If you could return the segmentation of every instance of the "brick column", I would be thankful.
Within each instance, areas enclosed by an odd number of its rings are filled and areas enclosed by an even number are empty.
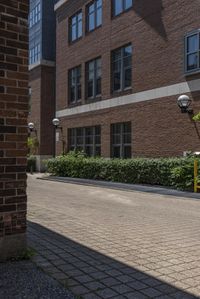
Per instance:
[[[27,207],[26,184],[27,127],[28,97],[28,28],[27,24],[28,10],[28,0],[5,0],[0,2],[0,261],[19,255],[22,250],[26,248],[26,211]]]

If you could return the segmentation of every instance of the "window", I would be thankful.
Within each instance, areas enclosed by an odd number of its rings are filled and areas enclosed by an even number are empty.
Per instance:
[[[186,72],[190,72],[200,70],[200,30],[197,32],[186,36],[185,42],[186,54],[185,60]]]
[[[83,151],[89,156],[100,156],[101,154],[101,127],[99,126],[93,126],[95,127],[77,128],[69,129],[69,150],[74,150]]]
[[[91,61],[86,64],[86,78],[87,88],[86,90],[88,99],[95,98],[101,95],[101,58],[97,58],[97,59]]]
[[[32,27],[40,21],[41,17],[41,5],[39,2],[32,10],[30,13],[29,18],[29,22],[30,28]]]
[[[81,66],[77,66],[79,67],[74,68],[69,71],[69,103],[76,103],[81,100]]]
[[[111,124],[111,157],[114,158],[131,158],[131,122],[126,122],[124,123]]]
[[[87,10],[87,31],[92,31],[96,28],[100,26],[101,26],[102,22],[102,0],[95,0],[90,4],[88,5]]]
[[[133,6],[133,0],[111,0],[113,1],[112,5],[113,3],[113,16],[116,16],[127,10]]]
[[[127,89],[131,87],[132,85],[132,47],[133,46],[130,45],[123,47],[112,52],[112,88],[114,92],[117,91],[122,91]]]
[[[81,38],[83,33],[82,26],[82,12],[80,12],[76,14],[70,18],[70,34],[69,39],[70,37],[70,42],[72,42],[80,38],[80,36]]]
[[[29,64],[33,64],[39,61],[40,59],[40,44],[35,45],[34,47],[30,48],[29,53]]]

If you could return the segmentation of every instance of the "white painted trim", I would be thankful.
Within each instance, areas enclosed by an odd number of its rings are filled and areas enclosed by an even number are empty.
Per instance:
[[[61,0],[57,2],[54,6],[54,11],[55,11],[60,8],[63,4],[64,4],[69,0]]]
[[[34,64],[29,65],[29,71],[41,65],[54,67],[55,66],[55,62],[54,61],[44,60],[43,59]]]
[[[63,110],[57,111],[56,117],[63,117],[90,112],[98,110],[107,109],[114,107],[122,106],[151,100],[164,98],[168,97],[196,91],[200,91],[200,79],[196,79],[198,80],[193,80],[159,88],[154,89],[135,93],[128,95],[101,101],[72,108],[68,108]]]

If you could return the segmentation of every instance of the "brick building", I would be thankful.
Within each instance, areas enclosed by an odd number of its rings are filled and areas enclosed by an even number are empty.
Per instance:
[[[29,23],[29,81],[30,103],[29,122],[33,122],[35,126],[35,130],[31,134],[32,138],[37,138],[39,146],[37,150],[37,169],[42,171],[42,161],[47,158],[51,157],[54,153],[55,149],[54,136],[54,129],[52,124],[52,120],[55,115],[55,20],[54,5],[57,0],[30,0]]]
[[[26,193],[26,176],[27,134],[28,96],[28,28],[27,24],[28,12],[28,1],[24,0],[14,0],[10,1],[1,1],[0,8],[0,108],[0,261],[16,256],[26,248],[26,204],[27,200]]]
[[[182,156],[185,151],[200,151],[199,127],[192,121],[192,115],[188,113],[182,113],[177,104],[178,97],[184,94],[189,96],[194,113],[200,111],[200,55],[199,28],[200,2],[196,0],[192,1],[182,0],[175,1],[165,0],[69,0],[60,0],[55,6],[57,27],[56,32],[56,114],[61,123],[66,144],[66,150],[75,149],[83,149],[90,155],[100,155],[106,157],[124,157],[145,156],[149,157],[170,156]],[[57,142],[57,152],[61,153],[61,142]]]

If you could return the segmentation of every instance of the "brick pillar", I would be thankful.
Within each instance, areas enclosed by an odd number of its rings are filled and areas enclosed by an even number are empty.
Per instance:
[[[27,24],[28,10],[28,0],[8,0],[4,1],[0,1],[0,259],[1,261],[11,257],[17,256],[22,250],[26,248],[26,212],[27,208],[26,204],[27,200],[26,191],[26,160],[27,150],[26,146],[27,138],[28,90],[28,28]]]

